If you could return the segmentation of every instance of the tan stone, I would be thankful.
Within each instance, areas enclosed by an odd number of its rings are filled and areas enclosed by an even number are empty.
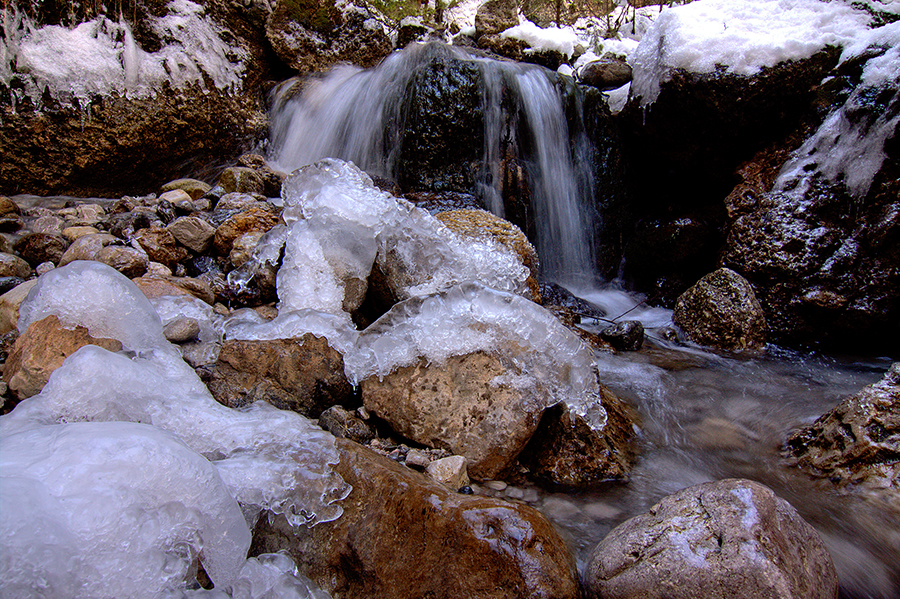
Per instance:
[[[76,238],[59,260],[59,266],[64,266],[75,260],[96,260],[100,250],[109,245],[121,241],[117,238],[107,233],[98,233],[80,236]]]
[[[204,253],[209,247],[215,234],[215,228],[206,221],[199,217],[180,217],[167,226],[166,228],[177,241],[188,248],[197,253]]]
[[[32,279],[17,286],[1,296],[0,297],[0,334],[4,334],[17,329],[18,313],[20,305],[25,299],[33,286],[37,283],[37,279]]]
[[[24,279],[31,275],[32,271],[31,266],[24,260],[14,254],[4,253],[0,253],[0,276],[5,277],[18,277]]]
[[[96,260],[110,266],[124,275],[129,278],[139,277],[145,273],[147,269],[149,261],[147,254],[129,246],[117,246],[109,245],[101,249],[97,255]]]
[[[456,491],[469,484],[469,479],[467,471],[467,463],[465,458],[461,456],[449,456],[449,457],[438,459],[428,464],[425,468],[426,473],[434,480],[443,484],[452,490]]]
[[[424,360],[415,365],[398,369],[380,379],[375,375],[361,382],[362,399],[367,410],[385,420],[400,434],[419,443],[435,448],[446,449],[467,459],[469,475],[478,480],[497,478],[510,468],[538,426],[542,408],[523,391],[503,383],[497,384],[494,378],[513,372],[501,364],[497,357],[481,353],[450,357],[444,365],[427,365]]]
[[[86,226],[69,226],[65,228],[61,232],[64,238],[70,242],[74,242],[80,238],[89,235],[101,233],[96,227],[84,225]]]
[[[122,349],[121,343],[116,339],[93,338],[85,327],[79,326],[70,329],[63,326],[54,314],[33,323],[17,339],[3,369],[3,379],[8,385],[10,391],[20,400],[39,393],[48,380],[51,373],[62,365],[66,358],[85,345],[95,345],[114,352]]]
[[[190,178],[180,178],[172,181],[163,185],[160,189],[163,193],[174,190],[181,190],[185,192],[195,201],[210,191],[211,185],[199,180]]]
[[[458,494],[425,476],[355,443],[339,438],[336,443],[341,455],[337,471],[353,490],[341,503],[343,515],[336,520],[311,527],[291,528],[281,515],[270,524],[266,516],[259,520],[250,554],[287,550],[298,563],[298,568],[337,599],[401,599],[433,597],[493,599],[540,598],[577,599],[581,594],[573,560],[560,536],[540,513],[530,507],[491,498]]]
[[[215,298],[211,289],[203,282],[194,278],[157,275],[147,275],[132,280],[149,299],[167,296],[191,295],[211,305],[214,303]]]
[[[278,216],[269,211],[256,207],[252,207],[231,216],[222,223],[216,230],[213,243],[217,253],[224,256],[229,254],[236,239],[245,234],[254,231],[266,232],[278,223]]]
[[[21,212],[17,204],[9,197],[0,195],[0,215],[11,215],[18,214]]]

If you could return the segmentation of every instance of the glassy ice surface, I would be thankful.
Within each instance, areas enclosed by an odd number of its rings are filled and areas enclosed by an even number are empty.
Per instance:
[[[3,580],[26,580],[32,572],[54,569],[62,553],[77,561],[84,557],[71,548],[93,547],[78,534],[103,518],[132,518],[132,523],[99,528],[92,543],[116,548],[121,533],[139,555],[91,552],[96,559],[112,568],[108,574],[88,564],[78,572],[85,580],[69,578],[53,584],[86,586],[85,596],[108,596],[91,590],[99,584],[109,596],[154,596],[185,581],[188,565],[199,556],[213,581],[227,590],[245,561],[250,536],[244,518],[265,509],[285,515],[292,524],[314,524],[340,517],[340,502],[351,490],[332,469],[339,459],[331,436],[297,413],[278,410],[260,401],[244,410],[231,410],[216,402],[193,370],[180,357],[178,350],[163,338],[161,321],[149,302],[128,279],[104,264],[77,262],[47,273],[22,305],[23,324],[57,313],[64,324],[87,326],[93,334],[120,339],[126,350],[116,353],[87,345],[70,356],[52,375],[41,393],[24,401],[0,420],[4,494],[7,480],[26,478],[32,482],[15,483],[36,498],[27,505],[4,501],[4,531],[15,529],[20,508],[48,528],[67,526],[41,537],[18,537],[24,562],[3,562]],[[227,500],[232,517],[236,515],[246,539],[225,548],[226,534],[202,528],[206,513],[226,524],[225,508],[196,503],[195,494],[215,483],[217,491],[206,490],[206,501]],[[137,473],[148,477],[146,496],[170,497],[184,507],[152,504],[142,495],[123,490]],[[34,514],[57,502],[81,508],[61,520],[54,514]],[[83,482],[77,502],[67,499],[68,478],[55,479],[70,471]],[[181,461],[185,463],[186,478],[155,469]],[[45,466],[25,459],[39,444],[47,453]],[[96,437],[98,457],[93,459],[87,438]],[[175,509],[169,520],[161,520],[157,510]],[[69,448],[62,442],[80,434]],[[161,566],[156,563],[169,554],[175,555]],[[150,577],[137,579],[139,571]],[[74,448],[83,441],[84,451]]]

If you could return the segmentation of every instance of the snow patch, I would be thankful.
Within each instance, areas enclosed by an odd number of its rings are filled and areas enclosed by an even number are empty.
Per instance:
[[[580,38],[572,28],[561,28],[557,27],[541,28],[530,21],[524,21],[518,25],[502,32],[500,37],[518,39],[527,42],[533,51],[557,51],[571,58],[578,48],[582,53],[586,48]]]

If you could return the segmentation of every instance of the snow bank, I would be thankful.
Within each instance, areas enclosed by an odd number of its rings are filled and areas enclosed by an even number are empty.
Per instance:
[[[699,0],[692,3],[664,10],[643,38],[633,57],[634,79],[631,92],[645,106],[656,100],[662,83],[669,79],[674,70],[681,69],[697,73],[711,73],[720,65],[736,75],[750,75],[783,61],[807,58],[828,45],[842,46],[850,44],[873,20],[867,13],[836,0],[829,2],[818,0],[746,0],[740,3],[729,0]]]
[[[166,83],[176,89],[195,84],[205,87],[205,76],[219,89],[233,91],[241,88],[242,74],[249,56],[246,50],[226,44],[221,30],[205,15],[203,6],[187,0],[172,0],[167,6],[168,13],[160,18],[149,17],[149,28],[168,44],[153,53],[146,52],[135,42],[130,25],[124,20],[113,21],[102,16],[70,28],[53,25],[36,27],[17,13],[4,22],[5,37],[0,40],[0,83],[8,87],[14,77],[25,85],[24,93],[39,106],[44,89],[57,100],[68,101],[75,97],[84,108],[93,95],[123,95],[133,99],[156,95]]]
[[[578,48],[581,53],[585,50],[585,45],[572,28],[561,28],[555,27],[541,28],[530,21],[524,21],[517,26],[506,30],[501,33],[501,38],[510,38],[522,40],[529,44],[533,51],[557,51],[571,58]]]
[[[45,548],[44,536],[22,538],[21,561],[0,563],[3,580],[25,580],[34,572],[65,570],[60,563],[92,564],[82,552],[97,553],[98,566],[79,568],[74,578],[62,580],[59,585],[87,585],[83,595],[62,593],[57,596],[155,596],[184,577],[187,566],[198,556],[217,585],[230,585],[245,561],[249,537],[238,502],[251,520],[263,509],[282,514],[294,525],[329,521],[341,516],[340,502],[351,490],[332,469],[339,459],[333,437],[299,414],[278,410],[261,401],[244,410],[232,410],[216,402],[176,348],[163,339],[160,318],[133,283],[112,268],[93,262],[75,262],[43,275],[22,306],[23,325],[56,313],[64,324],[86,326],[92,333],[119,339],[126,350],[116,354],[91,345],[74,352],[51,376],[41,393],[18,404],[12,412],[0,418],[3,490],[9,480],[25,477],[36,507],[4,501],[4,537],[15,536],[15,523],[37,521],[60,540]],[[62,521],[44,511],[60,501],[76,511]],[[21,456],[37,455],[35,446],[44,447],[47,467]],[[231,533],[206,530],[206,517]],[[91,549],[94,545],[109,547],[102,556]],[[162,554],[174,556],[170,565],[159,562]],[[245,533],[235,532],[235,512]],[[72,480],[54,478],[71,471]],[[97,437],[96,460],[90,441]],[[167,577],[156,576],[154,568],[163,569]],[[71,448],[60,440],[75,438]],[[230,534],[238,539],[225,546]],[[113,524],[98,528],[107,519]]]

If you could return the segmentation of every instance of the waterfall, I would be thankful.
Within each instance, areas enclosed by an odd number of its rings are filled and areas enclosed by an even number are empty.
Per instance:
[[[285,172],[327,157],[352,161],[370,174],[400,182],[405,191],[450,190],[473,193],[488,210],[514,221],[506,203],[512,192],[507,175],[511,164],[520,170],[528,219],[516,223],[527,232],[539,251],[545,279],[566,285],[585,285],[597,279],[593,234],[596,226],[592,148],[581,122],[580,101],[566,96],[565,81],[555,73],[537,66],[491,60],[472,56],[450,46],[434,43],[413,45],[386,58],[377,68],[366,70],[342,65],[320,78],[306,79],[298,92],[296,80],[281,86],[275,93],[272,116],[270,160]],[[436,69],[456,79],[474,74],[469,90],[476,95],[477,115],[470,115],[482,141],[460,152],[473,151],[474,166],[459,158],[455,178],[425,188],[405,183],[413,179],[411,162],[417,161],[419,140],[410,135],[411,128],[421,126],[412,107],[421,97],[421,79]],[[443,107],[430,105],[429,117]],[[462,132],[471,139],[473,131]],[[578,126],[570,131],[571,120]],[[431,130],[425,138],[436,137]]]

